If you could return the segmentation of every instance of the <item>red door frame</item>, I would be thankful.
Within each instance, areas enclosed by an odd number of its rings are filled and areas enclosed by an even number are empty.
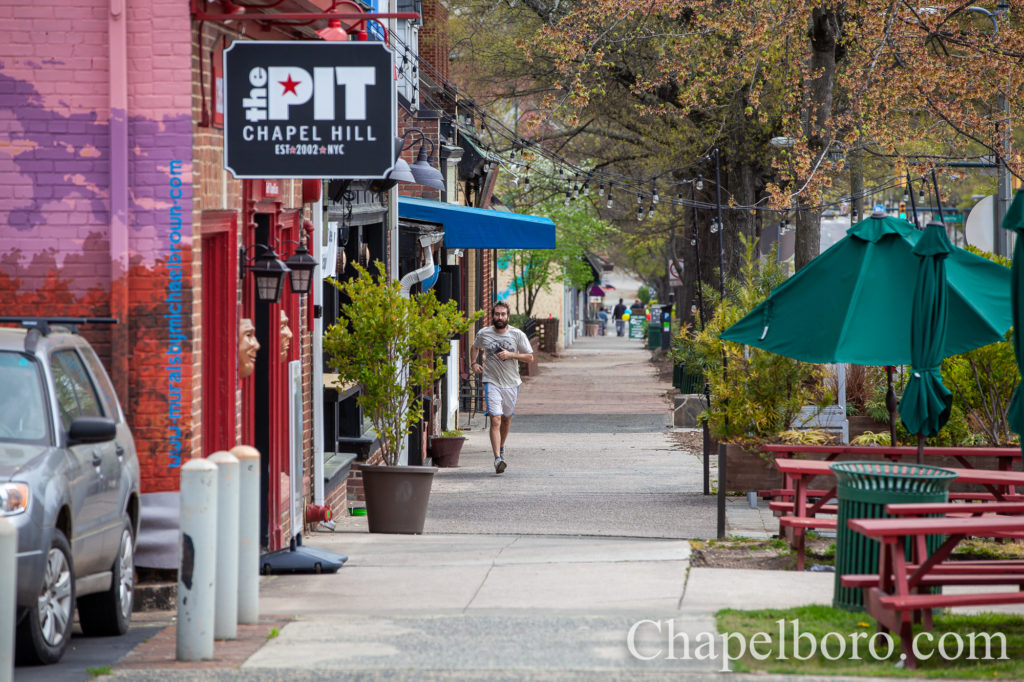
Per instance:
[[[236,436],[237,332],[237,274],[238,270],[237,229],[237,212],[232,210],[220,211],[203,211],[200,223],[202,254],[202,329],[201,333],[202,355],[202,452],[205,457],[218,450],[228,450],[234,445]]]
[[[278,486],[278,526],[277,531],[283,542],[283,529],[280,521],[282,513],[289,510],[285,502],[294,486],[289,486],[291,472],[289,459],[290,439],[288,362],[299,358],[301,341],[301,324],[299,308],[299,295],[291,293],[290,281],[286,281],[282,290],[281,303],[272,307],[271,321],[278,321],[282,310],[288,316],[292,337],[286,357],[282,356],[282,351],[279,334],[271,334],[274,341],[272,381],[273,390],[271,400],[272,410],[271,437],[275,445],[276,458],[271,458],[271,477]],[[279,258],[286,260],[296,247],[292,242],[297,242],[301,227],[301,209],[282,210],[278,217]],[[292,525],[295,519],[289,519],[290,532],[293,537],[297,529]]]
[[[269,425],[269,452],[260,454],[268,460],[269,475],[267,495],[268,533],[269,551],[281,549],[283,545],[281,474],[288,471],[287,435],[288,431],[287,392],[287,363],[279,362],[281,347],[279,334],[269,332],[267,346],[258,352],[267,354],[269,368],[267,377]],[[269,217],[269,230],[270,240],[280,256],[279,244],[282,213],[278,194],[274,191],[267,192],[269,187],[280,187],[281,181],[257,180],[243,180],[246,209],[244,240],[247,259],[252,257],[255,243],[256,213],[265,214]],[[243,407],[243,442],[250,444],[255,441],[255,381],[242,381]],[[253,277],[246,271],[243,287],[242,316],[255,320],[255,305],[268,306],[267,320],[278,321],[281,308],[280,304],[256,303]],[[287,281],[282,298],[290,294]]]

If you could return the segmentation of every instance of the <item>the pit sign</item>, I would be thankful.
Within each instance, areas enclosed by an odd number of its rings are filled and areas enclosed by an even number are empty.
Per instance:
[[[224,167],[237,178],[327,178],[370,179],[383,177],[394,165],[397,123],[393,55],[382,42],[234,41],[224,52],[225,95],[224,146]]]

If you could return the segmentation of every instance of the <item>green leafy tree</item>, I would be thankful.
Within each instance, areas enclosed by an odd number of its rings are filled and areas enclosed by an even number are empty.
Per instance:
[[[725,3],[714,0],[657,0],[641,5],[600,0],[525,0],[508,6],[475,0],[460,0],[459,21],[467,23],[464,40],[482,59],[455,65],[474,95],[528,103],[516,109],[517,134],[526,133],[560,151],[598,160],[597,168],[621,176],[623,183],[645,190],[653,177],[671,183],[703,172],[707,182],[711,163],[699,160],[715,146],[720,152],[724,201],[737,206],[767,206],[796,212],[798,268],[818,254],[820,202],[836,194],[832,185],[845,177],[842,157],[859,167],[878,159],[885,177],[901,184],[905,171],[924,172],[951,159],[992,155],[1020,175],[1024,160],[1004,142],[1008,122],[1019,121],[1024,110],[1024,28],[1018,3],[983,2],[922,5],[871,0],[773,2],[765,0]],[[741,252],[736,234],[756,235],[764,219],[746,211],[728,211],[724,221],[725,271],[736,273]],[[707,211],[701,211],[699,246],[706,244]],[[695,198],[701,202],[714,201],[709,186]],[[650,228],[646,221],[630,232],[635,236]],[[518,45],[526,55],[519,60],[509,46]],[[779,148],[767,144],[775,137],[788,141]],[[624,226],[630,215],[620,211],[616,217]],[[994,11],[1004,16],[994,20],[984,15]],[[490,30],[498,20],[503,30]]]
[[[825,371],[823,366],[800,362],[774,353],[721,340],[719,335],[764,300],[772,290],[784,281],[788,274],[784,266],[776,262],[774,252],[763,258],[758,258],[756,241],[743,238],[744,254],[739,278],[726,277],[726,295],[724,300],[719,300],[713,316],[703,330],[695,333],[687,327],[675,340],[674,358],[702,368],[711,390],[711,404],[707,412],[709,427],[714,438],[726,442],[764,441],[790,428],[802,408],[811,404],[825,405],[831,403],[834,397],[824,388]],[[714,292],[708,291],[705,296],[716,298]]]
[[[586,258],[587,254],[602,251],[615,231],[612,225],[599,217],[592,205],[583,201],[571,202],[568,206],[550,196],[536,204],[529,204],[524,197],[518,196],[511,202],[516,210],[550,218],[556,225],[556,248],[547,250],[531,249],[505,249],[501,254],[512,270],[515,293],[510,302],[515,305],[515,310],[530,318],[539,294],[563,283],[583,290],[593,279],[592,270]]]
[[[450,338],[466,331],[471,323],[458,309],[455,300],[440,304],[432,290],[405,298],[398,282],[388,282],[383,275],[375,276],[359,265],[354,265],[359,275],[342,283],[330,279],[333,285],[351,301],[340,310],[342,318],[325,332],[323,344],[329,367],[338,373],[338,385],[358,384],[360,392],[357,401],[368,417],[381,442],[383,459],[387,465],[396,465],[403,441],[421,417],[419,392],[443,376],[446,370],[443,359],[448,354]],[[382,262],[376,264],[378,274],[386,271]]]

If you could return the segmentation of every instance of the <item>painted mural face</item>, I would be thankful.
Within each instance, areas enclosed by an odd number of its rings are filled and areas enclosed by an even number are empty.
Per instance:
[[[242,318],[240,322],[239,331],[239,344],[238,348],[239,374],[240,378],[246,378],[250,376],[254,373],[257,354],[260,348],[260,345],[256,337],[254,325],[249,318]]]
[[[280,310],[280,334],[281,356],[281,361],[287,361],[289,349],[293,334],[289,326],[289,319],[284,310]]]

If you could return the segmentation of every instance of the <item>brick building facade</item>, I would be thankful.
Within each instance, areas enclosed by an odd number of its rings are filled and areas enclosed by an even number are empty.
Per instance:
[[[173,525],[181,462],[241,443],[259,442],[260,414],[275,413],[285,404],[284,381],[288,361],[301,360],[304,395],[311,395],[311,309],[304,297],[286,291],[280,304],[255,303],[251,273],[239,269],[239,249],[253,246],[257,232],[284,246],[283,260],[310,229],[310,204],[299,181],[240,181],[223,170],[223,140],[213,74],[222,46],[243,37],[241,25],[193,21],[188,3],[132,3],[113,13],[108,2],[54,0],[40,5],[10,5],[0,8],[10,38],[0,50],[0,73],[5,151],[0,157],[0,292],[3,315],[115,316],[120,322],[111,328],[83,326],[111,374],[135,437],[142,473],[144,535],[139,539],[140,565],[153,548],[157,567],[173,566],[166,552],[146,545],[146,510]],[[267,471],[268,547],[279,547],[287,535],[287,425],[276,419],[262,439]],[[236,373],[239,319],[255,317],[262,340],[263,378],[240,379]],[[244,38],[283,39],[290,35],[251,22]],[[277,330],[281,310],[288,315],[294,339],[286,351]],[[311,400],[304,400],[303,441],[308,451],[312,442]],[[72,31],[53,31],[57,24],[74,26]]]
[[[317,40],[313,26],[295,28],[284,23],[197,18],[196,10],[217,14],[229,11],[222,2],[127,2],[119,12],[99,0],[49,0],[45,3],[0,6],[9,39],[0,50],[0,110],[4,142],[0,165],[0,315],[116,317],[116,327],[82,327],[108,368],[134,434],[142,470],[143,530],[139,540],[139,566],[176,567],[179,467],[184,461],[243,443],[255,445],[263,457],[264,544],[271,550],[284,546],[290,533],[289,427],[287,412],[289,363],[300,362],[302,405],[303,497],[313,501],[316,444],[324,435],[313,431],[314,407],[324,392],[314,356],[314,307],[309,296],[293,294],[286,283],[280,303],[257,303],[250,266],[258,244],[272,244],[282,261],[320,228],[319,182],[283,179],[239,180],[224,169],[221,52],[235,40]],[[456,112],[455,101],[441,96],[446,111],[399,111],[399,136],[416,127],[429,142],[412,133],[402,157],[412,164],[423,144],[443,170],[442,143],[458,145],[457,135],[443,128]],[[447,11],[439,0],[424,1],[419,48],[433,78],[448,78]],[[461,255],[462,297],[467,312],[489,307],[495,293],[492,250]],[[261,347],[254,376],[241,378],[238,365],[238,328],[242,319],[253,320]],[[412,183],[400,186],[402,195],[462,203],[480,178],[455,177],[462,194],[450,184],[446,193]],[[381,260],[394,264],[392,234],[397,216],[378,217]],[[343,479],[329,490],[325,500],[340,511],[348,504],[349,487]],[[289,0],[277,11],[323,11],[331,2]],[[293,336],[287,348],[279,329],[283,312]],[[349,479],[358,493],[358,473]]]

